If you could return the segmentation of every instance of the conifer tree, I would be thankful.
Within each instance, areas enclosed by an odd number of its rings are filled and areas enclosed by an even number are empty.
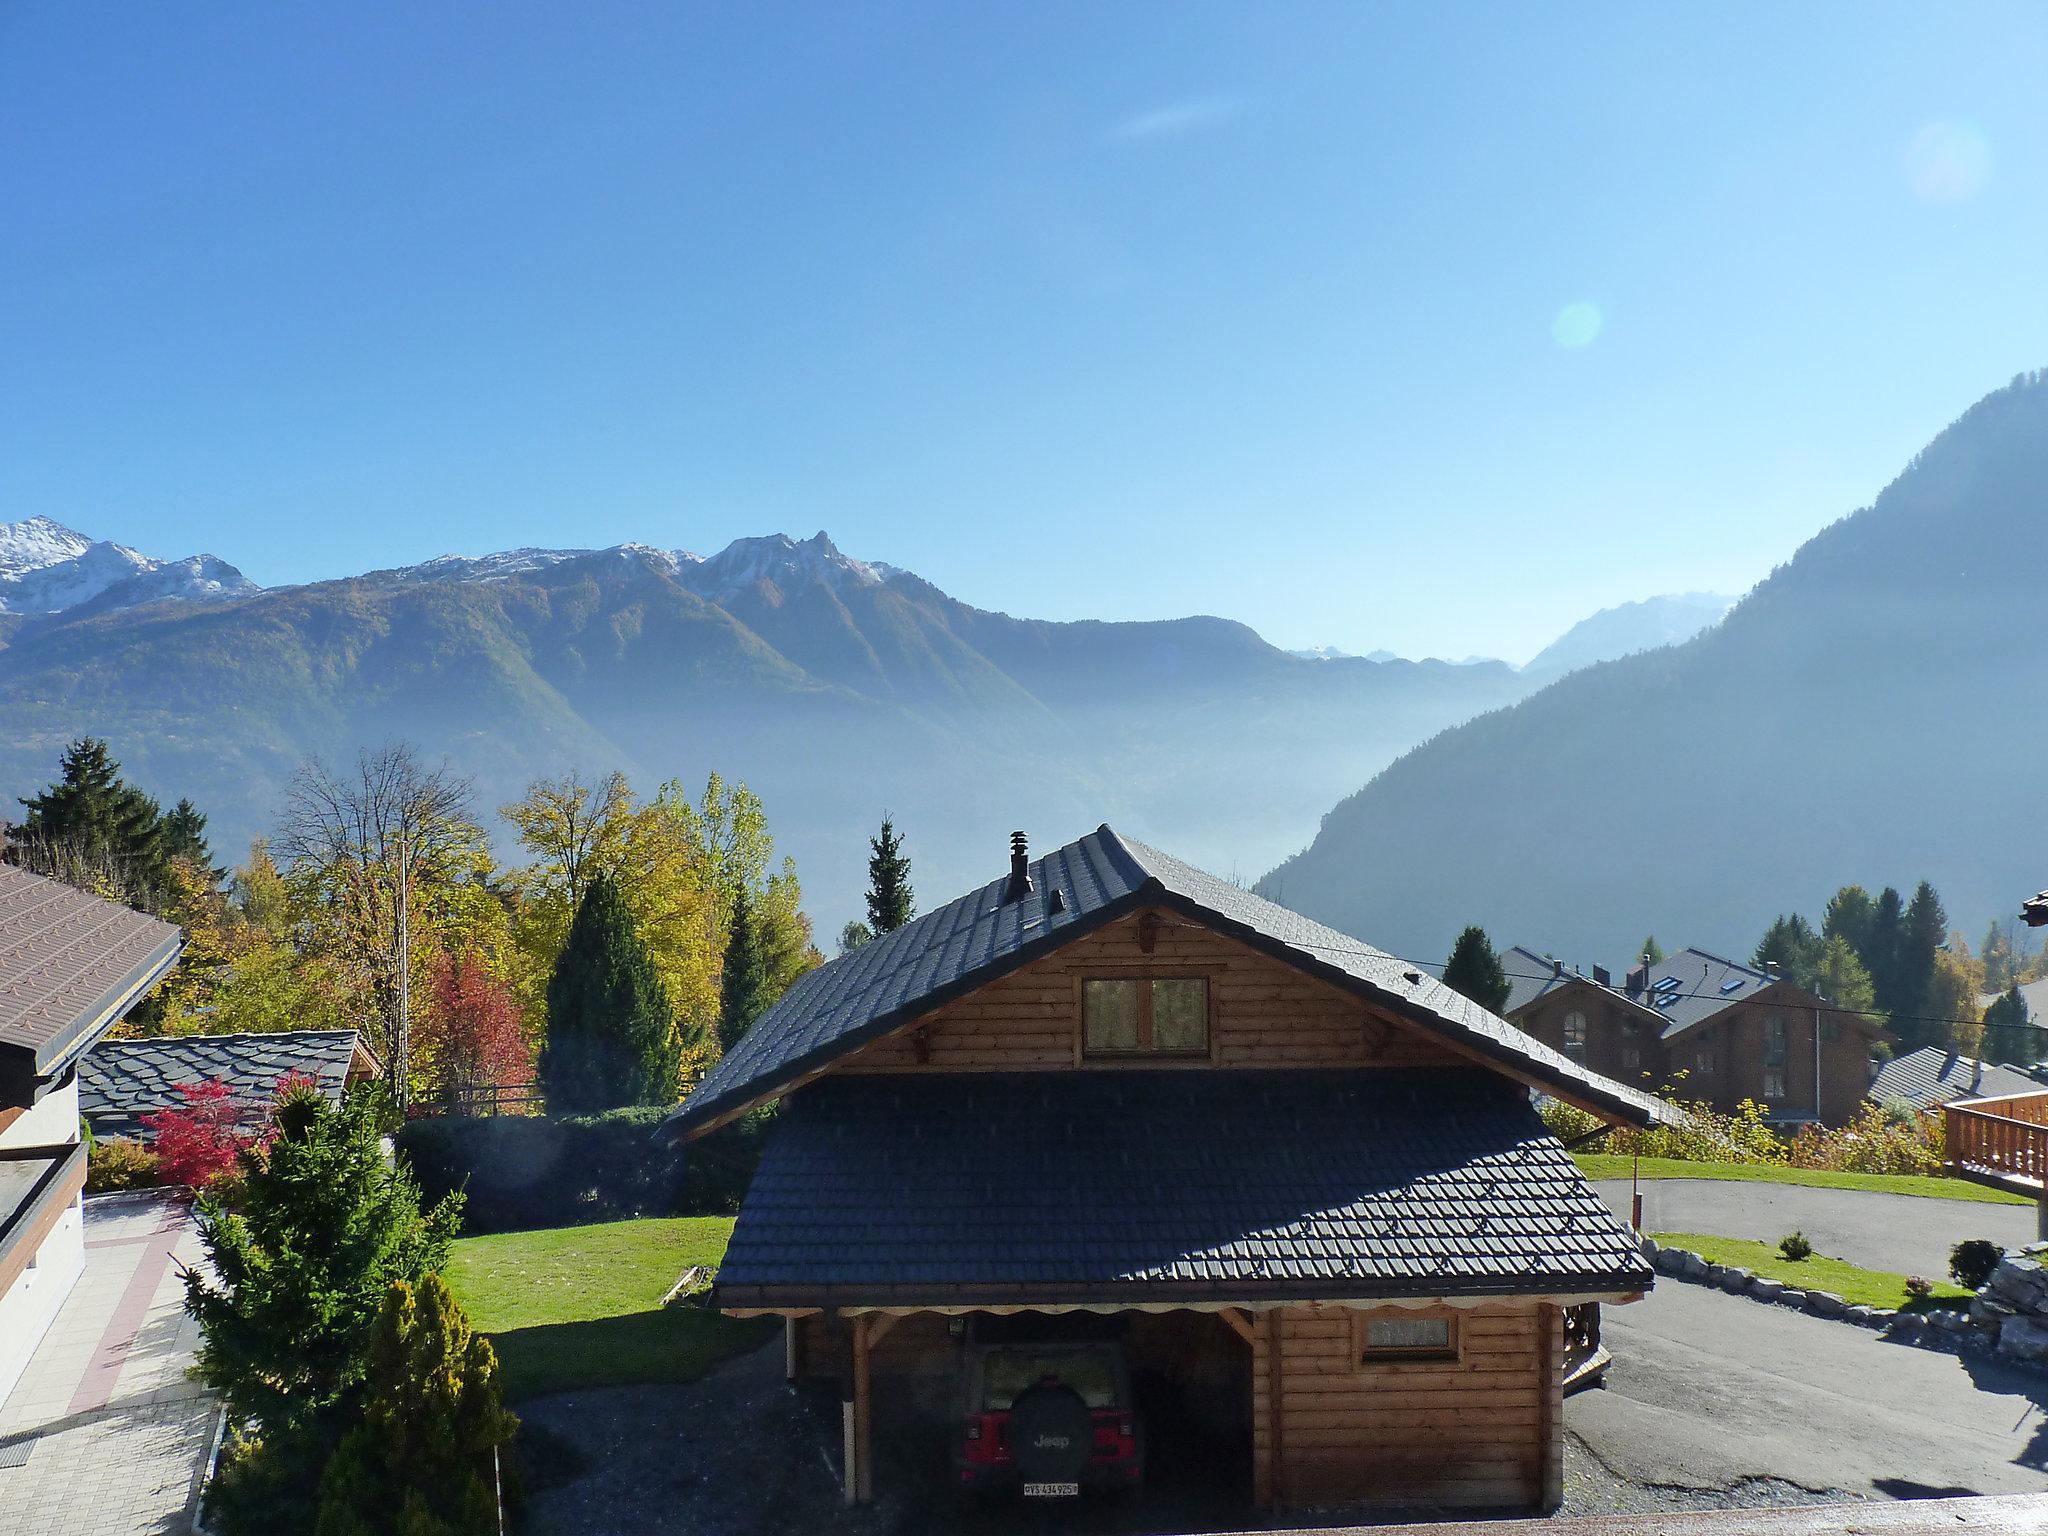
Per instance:
[[[519,1421],[502,1407],[495,1355],[488,1340],[475,1333],[439,1274],[429,1273],[415,1287],[400,1281],[386,1292],[371,1343],[362,1420],[341,1442],[322,1477],[314,1536],[495,1536],[499,1529],[500,1463],[493,1453],[509,1445]]]
[[[537,1069],[552,1113],[586,1113],[628,1105],[673,1103],[680,1089],[682,1043],[668,995],[612,873],[598,872],[587,885],[547,987],[547,1030]]]
[[[1896,888],[1886,886],[1872,908],[1864,944],[1858,953],[1872,979],[1877,1007],[1889,1015],[1900,1008],[1904,927],[1904,903]]]
[[[1931,883],[1921,880],[1901,919],[1894,1029],[1905,1024],[1905,1033],[1917,1044],[1938,1043],[1948,1038],[1949,1025],[1931,1023],[1930,993],[1936,978],[1939,953],[1947,937],[1947,916]]]
[[[1814,989],[1826,943],[1802,915],[1794,914],[1778,916],[1752,954],[1752,964],[1762,969],[1775,964],[1780,977],[1808,990]]]
[[[1653,934],[1647,936],[1637,952],[1651,967],[1659,964],[1667,957]]]
[[[384,1294],[395,1281],[414,1282],[445,1264],[460,1219],[461,1195],[452,1195],[425,1212],[410,1174],[386,1164],[373,1103],[359,1095],[338,1109],[309,1084],[287,1088],[274,1111],[275,1136],[240,1155],[241,1191],[232,1210],[212,1191],[198,1197],[199,1235],[211,1266],[186,1271],[186,1309],[201,1325],[197,1373],[221,1397],[237,1430],[237,1450],[217,1504],[231,1531],[308,1530],[319,1472],[341,1431],[346,1408],[367,1370],[369,1337]]]
[[[1448,959],[1442,978],[1445,985],[1474,1001],[1490,1012],[1499,1013],[1506,1004],[1510,989],[1503,965],[1492,947],[1484,930],[1477,926],[1467,926],[1460,935]]]
[[[758,924],[749,898],[743,889],[735,898],[730,931],[722,963],[718,1036],[721,1054],[729,1053],[771,1003],[769,977]]]
[[[2026,1002],[2016,982],[1983,1013],[1981,1051],[1985,1061],[2030,1066],[2041,1058],[2041,1031],[2032,1026]]]
[[[1825,907],[1821,932],[1824,938],[1841,937],[1867,968],[1871,925],[1874,914],[1874,903],[1866,890],[1858,884],[1841,886]]]
[[[11,853],[25,865],[83,883],[103,881],[135,905],[150,905],[163,888],[165,871],[164,820],[158,803],[123,779],[105,740],[83,737],[63,751],[58,780],[37,795],[19,801],[26,813],[22,824],[10,832]]]
[[[909,881],[910,861],[902,852],[901,837],[894,831],[892,819],[884,817],[878,836],[870,840],[871,856],[869,863],[870,886],[867,896],[868,923],[872,934],[878,936],[902,927],[914,915],[913,892]]]

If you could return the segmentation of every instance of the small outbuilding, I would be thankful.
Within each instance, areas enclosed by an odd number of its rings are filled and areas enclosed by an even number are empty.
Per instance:
[[[1105,827],[1034,861],[1016,836],[1009,874],[809,973],[735,1046],[667,1124],[690,1140],[773,1098],[783,1102],[717,1278],[713,1301],[730,1313],[784,1318],[791,1375],[839,1378],[847,1399],[849,1497],[872,1495],[874,1420],[922,1408],[955,1439],[954,1474],[967,1484],[1012,1451],[1017,1427],[981,1413],[987,1341],[1037,1340],[1035,1362],[1078,1340],[1113,1340],[1122,1360],[1246,1465],[1247,1492],[1264,1506],[1364,1501],[1551,1510],[1561,1498],[1566,1311],[1638,1299],[1653,1281],[1633,1231],[1600,1203],[1531,1103],[1538,1090],[1618,1125],[1669,1122],[1675,1110],[1568,1059],[1393,956],[1294,914]],[[1143,1435],[1105,1374],[1092,1432],[1110,1454]]]
[[[337,1104],[346,1086],[381,1072],[376,1058],[353,1029],[148,1037],[102,1041],[84,1056],[79,1069],[79,1110],[97,1138],[128,1137],[147,1143],[154,1137],[142,1116],[185,1105],[181,1088],[217,1081],[227,1086],[229,1102],[246,1118],[260,1118],[280,1087],[288,1079],[306,1080]]]

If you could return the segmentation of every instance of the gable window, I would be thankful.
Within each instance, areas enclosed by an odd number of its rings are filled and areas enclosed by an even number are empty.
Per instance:
[[[1209,1049],[1209,997],[1206,977],[1158,977],[1154,978],[1090,978],[1083,981],[1082,1001],[1084,1054],[1088,1056],[1148,1055],[1167,1056],[1205,1056]]]
[[[1787,1053],[1786,1025],[1781,1015],[1770,1015],[1763,1022],[1763,1092],[1767,1101],[1781,1101],[1786,1097],[1785,1068]]]
[[[1583,1013],[1575,1010],[1566,1014],[1563,1027],[1563,1052],[1571,1061],[1583,1065],[1586,1060],[1587,1021]]]
[[[1455,1322],[1450,1316],[1422,1316],[1405,1317],[1365,1317],[1354,1328],[1355,1345],[1361,1363],[1408,1360],[1455,1360],[1458,1354]]]

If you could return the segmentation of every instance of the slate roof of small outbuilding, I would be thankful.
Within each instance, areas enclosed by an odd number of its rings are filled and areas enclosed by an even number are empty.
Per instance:
[[[1981,1063],[1939,1046],[1925,1046],[1885,1062],[1877,1074],[1866,1097],[1881,1105],[1890,1101],[1902,1101],[1920,1109],[1930,1109],[1957,1099],[1996,1097],[2041,1092],[2043,1084],[2021,1072],[1998,1064]]]
[[[718,1305],[945,1305],[1028,1300],[1037,1305],[1632,1293],[1652,1281],[1631,1231],[1601,1204],[1516,1084],[1480,1068],[830,1076],[783,1104],[717,1276]]]
[[[339,1102],[357,1046],[357,1031],[345,1029],[203,1036],[181,1036],[102,1041],[84,1056],[79,1067],[80,1111],[98,1137],[119,1136],[149,1141],[153,1135],[141,1122],[142,1114],[184,1105],[177,1087],[219,1080],[228,1085],[230,1102],[245,1113],[257,1112],[270,1102],[281,1080],[294,1075],[311,1079],[330,1100]]]
[[[175,962],[184,943],[180,929],[89,892],[0,863],[0,1052],[16,1053],[38,1077],[55,1073],[121,1017]]]
[[[1030,863],[1034,889],[1021,900],[1004,901],[1007,877],[992,882],[807,973],[743,1036],[664,1126],[686,1135],[766,1097],[869,1041],[1120,916],[1150,905],[1166,907],[1278,957],[1562,1093],[1640,1125],[1680,1118],[1671,1105],[1581,1067],[1404,961],[1117,833],[1107,825]]]

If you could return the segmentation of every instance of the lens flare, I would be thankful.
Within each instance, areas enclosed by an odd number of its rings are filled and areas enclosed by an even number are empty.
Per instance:
[[[1980,191],[1988,178],[1990,155],[1987,139],[1979,129],[1966,122],[1935,122],[1921,126],[1908,144],[1903,159],[1905,176],[1915,196],[1928,203],[1951,204],[1966,200]]]
[[[1557,345],[1566,349],[1580,349],[1589,345],[1602,333],[1604,318],[1599,307],[1591,301],[1581,300],[1566,305],[1557,314],[1551,324],[1551,333]]]

